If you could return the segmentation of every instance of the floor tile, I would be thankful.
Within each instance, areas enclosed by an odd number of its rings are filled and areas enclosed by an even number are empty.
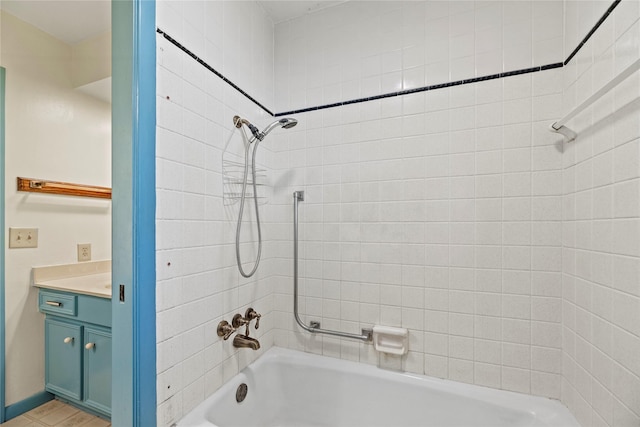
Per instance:
[[[22,415],[4,423],[0,424],[0,427],[111,427],[110,421],[82,411],[75,407],[54,399]]]
[[[0,426],[5,427],[39,427],[40,425],[35,422],[35,421],[24,416],[19,416],[8,421],[4,423],[0,424]]]
[[[83,426],[94,418],[94,416],[84,412],[78,411],[77,413],[57,424],[56,423],[56,427],[74,427]]]
[[[23,415],[29,418],[39,420],[46,416],[67,405],[57,400],[52,400],[38,407],[31,410]]]
[[[93,419],[86,423],[81,425],[81,427],[111,427],[111,423],[107,420],[102,419],[98,417],[93,417]]]
[[[68,405],[64,405],[63,407],[59,408],[43,417],[37,421],[48,426],[56,426],[67,419],[79,412],[81,412],[76,408]]]

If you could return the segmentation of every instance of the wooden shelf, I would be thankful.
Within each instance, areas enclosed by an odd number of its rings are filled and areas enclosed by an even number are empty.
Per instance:
[[[21,191],[73,196],[111,199],[111,188],[87,185],[53,181],[38,179],[17,177],[17,190]]]

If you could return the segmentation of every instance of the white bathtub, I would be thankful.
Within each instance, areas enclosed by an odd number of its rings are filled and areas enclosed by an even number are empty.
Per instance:
[[[241,426],[282,427],[323,426],[331,427],[416,426],[483,426],[500,427],[535,426],[580,427],[569,411],[557,401],[422,376],[388,371],[372,366],[273,347],[256,361],[242,371],[178,423],[179,427]],[[236,390],[241,383],[247,383],[248,392],[243,403],[236,403]]]

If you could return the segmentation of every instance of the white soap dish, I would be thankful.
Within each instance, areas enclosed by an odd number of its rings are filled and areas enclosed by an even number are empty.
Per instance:
[[[406,328],[402,328],[383,326],[376,326],[373,327],[373,340],[375,351],[397,355],[403,355],[407,353],[408,349],[408,331]]]

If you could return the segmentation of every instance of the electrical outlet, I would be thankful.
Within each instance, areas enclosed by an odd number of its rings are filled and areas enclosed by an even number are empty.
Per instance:
[[[85,244],[78,244],[77,247],[77,258],[79,262],[90,261],[91,259],[91,244],[87,243]]]
[[[9,228],[9,248],[37,248],[38,244],[38,228]]]

